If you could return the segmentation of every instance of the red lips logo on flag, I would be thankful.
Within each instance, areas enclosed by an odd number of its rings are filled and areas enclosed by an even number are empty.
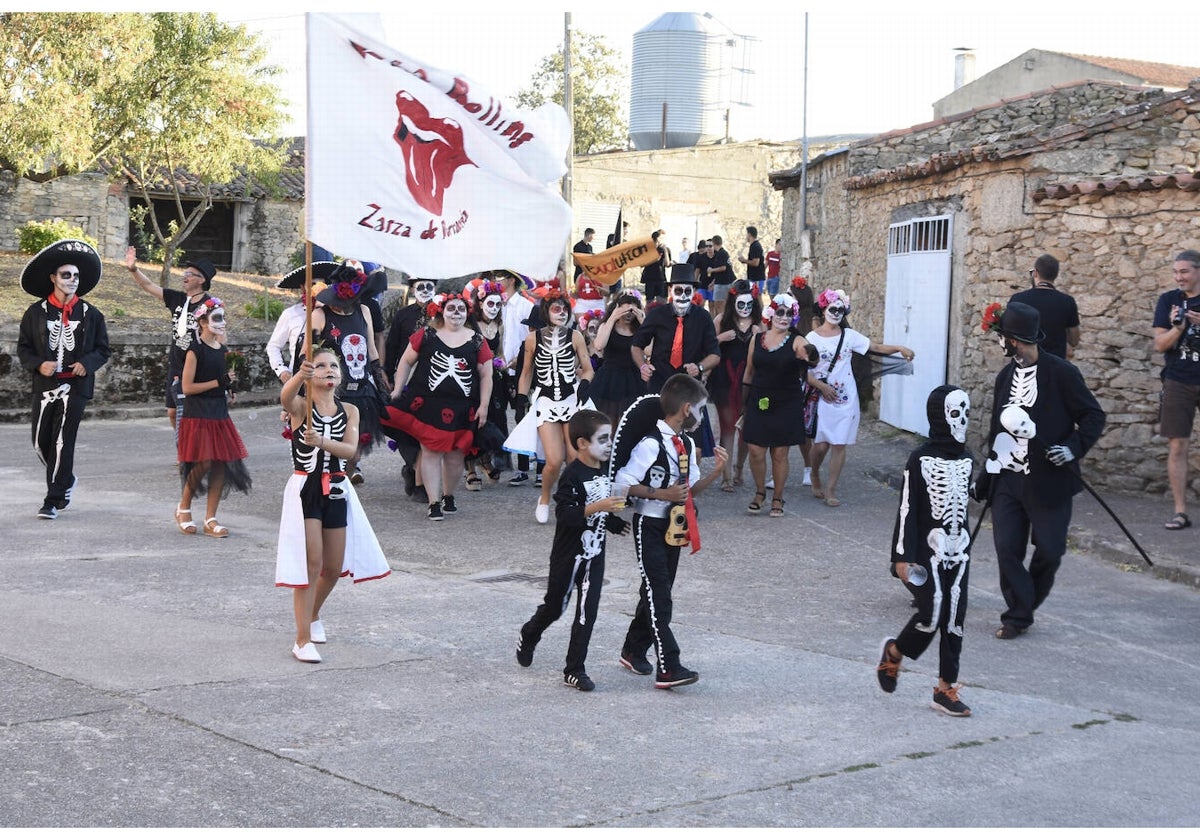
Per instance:
[[[401,90],[396,94],[396,105],[399,115],[394,137],[404,158],[406,182],[413,197],[424,209],[436,215],[442,215],[444,193],[453,180],[455,171],[463,165],[474,165],[464,150],[462,128],[452,120],[431,117],[427,108],[406,91]]]

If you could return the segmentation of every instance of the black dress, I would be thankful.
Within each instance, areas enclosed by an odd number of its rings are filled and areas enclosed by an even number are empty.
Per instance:
[[[632,346],[633,335],[621,335],[614,326],[604,350],[604,363],[595,373],[589,394],[599,411],[607,415],[615,426],[626,409],[639,397],[646,393],[646,384],[641,378],[639,369],[633,365]]]
[[[808,365],[796,357],[793,348],[795,334],[789,332],[786,340],[772,351],[764,347],[767,334],[760,334],[753,343],[753,355],[754,373],[745,410],[743,437],[746,443],[764,447],[787,446],[806,443],[803,425],[804,383],[807,375]]]

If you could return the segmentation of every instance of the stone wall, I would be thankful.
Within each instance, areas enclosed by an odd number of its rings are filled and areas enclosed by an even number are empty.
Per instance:
[[[122,258],[127,242],[128,215],[122,192],[112,187],[105,176],[99,173],[88,173],[61,177],[45,183],[37,183],[21,178],[6,170],[0,172],[0,250],[18,251],[18,228],[28,221],[42,221],[60,218],[69,223],[77,225],[89,236],[97,241],[101,255],[110,259]]]
[[[235,251],[238,255],[243,272],[265,275],[282,275],[292,268],[291,257],[304,243],[303,223],[304,205],[298,201],[259,200],[239,207],[238,226],[235,232]]]

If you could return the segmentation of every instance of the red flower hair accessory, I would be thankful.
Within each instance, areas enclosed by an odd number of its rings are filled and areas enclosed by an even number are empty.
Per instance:
[[[1005,310],[1004,306],[998,302],[993,302],[988,304],[983,313],[981,326],[984,332],[988,332],[998,330]]]
[[[193,311],[193,317],[197,320],[207,316],[216,309],[224,309],[224,304],[219,298],[211,297],[206,300]]]
[[[804,276],[797,275],[792,278],[791,284],[793,287],[801,289],[805,288],[807,285],[807,280]]]

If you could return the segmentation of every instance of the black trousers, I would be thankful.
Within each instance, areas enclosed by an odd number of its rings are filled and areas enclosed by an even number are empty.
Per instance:
[[[669,519],[634,514],[633,523],[636,555],[642,579],[636,611],[628,629],[623,647],[624,651],[644,655],[653,644],[659,670],[664,671],[674,670],[680,663],[680,650],[670,626],[673,606],[672,591],[680,556],[680,547],[666,545],[665,538]]]
[[[896,646],[904,656],[916,660],[923,654],[936,634],[940,634],[939,653],[939,678],[952,685],[958,679],[968,587],[968,563],[959,563],[945,569],[939,562],[933,571],[928,561],[915,564],[925,568],[929,576],[921,587],[905,584],[916,600],[917,610],[897,637]]]
[[[1033,624],[1035,610],[1049,594],[1066,548],[1067,535],[1072,513],[1072,501],[1070,497],[1058,505],[1049,508],[1035,500],[1031,479],[1003,469],[997,478],[992,504],[994,542],[1000,574],[1000,586],[1007,608],[1001,617],[1002,622],[1023,629]],[[1025,565],[1025,555],[1031,535],[1034,548],[1028,569]]]
[[[45,468],[47,492],[43,504],[58,507],[65,507],[68,493],[76,481],[73,471],[74,453],[78,431],[88,400],[77,393],[78,388],[70,383],[38,378],[33,393],[32,420],[32,444]]]
[[[546,629],[566,611],[573,589],[577,592],[576,607],[563,674],[585,672],[585,661],[598,610],[604,573],[604,555],[602,551],[596,558],[584,559],[576,555],[551,557],[548,583],[544,601],[521,629],[522,636],[534,646],[538,643]]]

